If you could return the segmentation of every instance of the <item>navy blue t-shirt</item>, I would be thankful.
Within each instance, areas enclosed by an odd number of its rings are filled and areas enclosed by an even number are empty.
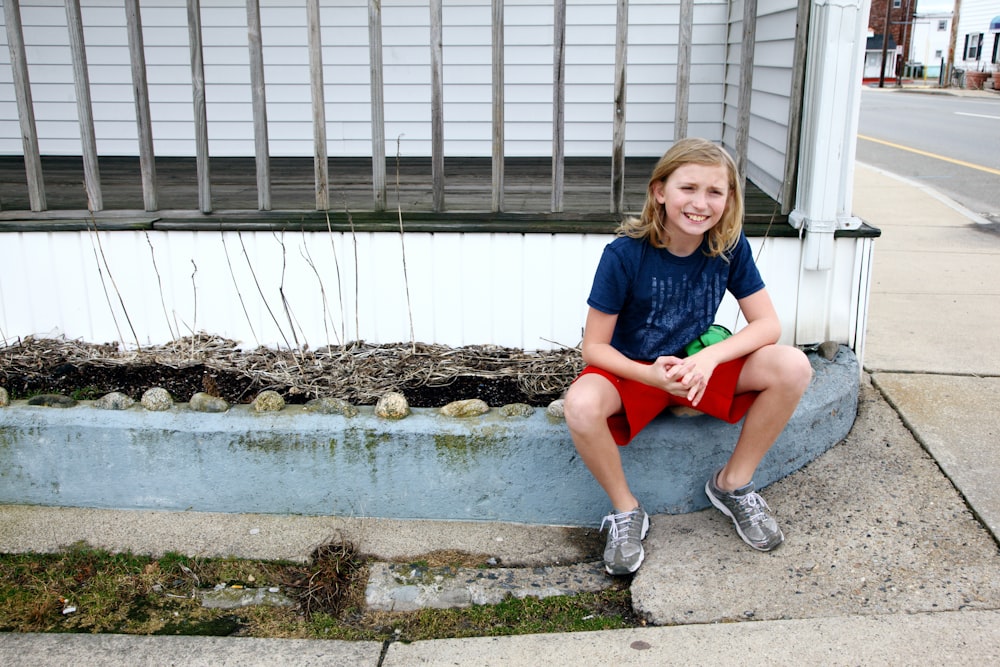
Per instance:
[[[607,245],[599,263],[587,304],[599,311],[618,316],[611,344],[628,358],[649,362],[660,356],[671,355],[681,356],[683,348],[711,325],[726,291],[730,291],[738,301],[764,288],[764,283],[756,266],[746,237],[742,232],[737,244],[723,256],[710,257],[705,254],[707,242],[688,257],[677,257],[665,249],[656,249],[644,239],[620,237]]]

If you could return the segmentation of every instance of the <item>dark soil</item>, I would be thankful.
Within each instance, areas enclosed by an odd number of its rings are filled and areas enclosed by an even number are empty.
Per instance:
[[[208,368],[201,364],[183,368],[144,364],[107,366],[62,364],[57,369],[29,376],[22,373],[0,373],[0,386],[5,386],[15,399],[46,393],[62,394],[82,400],[95,399],[115,390],[138,400],[148,388],[159,387],[166,389],[179,401],[186,401],[196,392],[205,392],[225,399],[232,404],[247,403],[265,389],[277,390],[289,404],[304,403],[312,397],[285,386],[264,386],[237,371]],[[410,386],[400,388],[412,407],[439,407],[456,400],[478,398],[495,407],[518,402],[542,407],[559,397],[559,393],[528,396],[513,378],[484,378],[457,376],[444,386]]]
[[[373,405],[379,396],[389,390],[402,392],[412,407],[440,407],[452,401],[477,398],[496,408],[509,403],[525,403],[541,408],[560,396],[576,372],[577,363],[573,356],[560,351],[562,367],[506,371],[520,360],[504,358],[509,351],[488,350],[495,357],[483,356],[478,349],[451,370],[449,358],[463,350],[448,350],[443,353],[433,347],[411,358],[393,349],[386,367],[367,371],[371,356],[336,360],[339,377],[331,371],[304,383],[295,374],[260,372],[261,367],[295,368],[284,358],[272,358],[272,352],[255,351],[246,355],[235,355],[229,347],[224,354],[200,351],[204,363],[196,359],[161,361],[157,354],[125,355],[85,343],[87,355],[80,355],[74,342],[67,351],[52,341],[27,341],[22,352],[12,347],[0,351],[0,387],[5,387],[14,400],[41,394],[60,394],[80,400],[96,399],[110,392],[120,392],[137,400],[150,388],[163,387],[178,401],[185,402],[196,392],[205,392],[234,404],[251,402],[262,390],[276,390],[292,405],[321,396],[340,398],[356,405]],[[543,376],[560,375],[558,380],[542,386],[527,381]],[[547,358],[532,363],[551,364]],[[425,364],[433,373],[422,370]]]

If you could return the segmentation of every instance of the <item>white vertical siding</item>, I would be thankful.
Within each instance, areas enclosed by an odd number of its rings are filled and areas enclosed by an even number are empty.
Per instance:
[[[587,297],[598,260],[611,235],[537,234],[380,233],[270,232],[117,232],[4,233],[0,247],[0,266],[25,281],[0,281],[0,339],[55,332],[91,341],[118,341],[127,346],[159,344],[200,330],[227,337],[247,346],[322,346],[360,339],[376,344],[416,341],[456,346],[488,343],[531,350],[580,344]],[[836,240],[833,271],[800,273],[801,245],[796,238],[752,238],[751,245],[783,324],[783,342],[805,344],[831,339],[855,344],[866,302],[870,239]],[[800,279],[814,282],[807,287],[823,307],[810,315],[808,327],[798,318],[796,285]],[[734,329],[742,326],[734,300],[727,296],[718,320]]]
[[[1000,7],[995,0],[966,0],[961,5],[955,51],[956,66],[972,69],[983,69],[987,71],[991,70],[994,41],[996,34],[989,32],[990,20],[1000,14]],[[983,45],[979,60],[964,60],[963,48],[966,44],[968,34],[983,34]]]

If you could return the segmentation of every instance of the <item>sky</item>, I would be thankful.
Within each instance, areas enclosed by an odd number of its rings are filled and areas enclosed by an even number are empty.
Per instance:
[[[924,13],[950,11],[954,9],[954,0],[918,0],[917,5],[917,13]]]

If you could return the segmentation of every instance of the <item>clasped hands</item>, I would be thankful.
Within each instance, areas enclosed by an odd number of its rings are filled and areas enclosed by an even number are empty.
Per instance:
[[[650,372],[653,381],[649,384],[660,388],[672,395],[685,398],[691,402],[692,406],[697,406],[703,395],[716,365],[705,358],[700,358],[699,353],[683,359],[675,356],[663,356],[656,359],[650,367]]]

